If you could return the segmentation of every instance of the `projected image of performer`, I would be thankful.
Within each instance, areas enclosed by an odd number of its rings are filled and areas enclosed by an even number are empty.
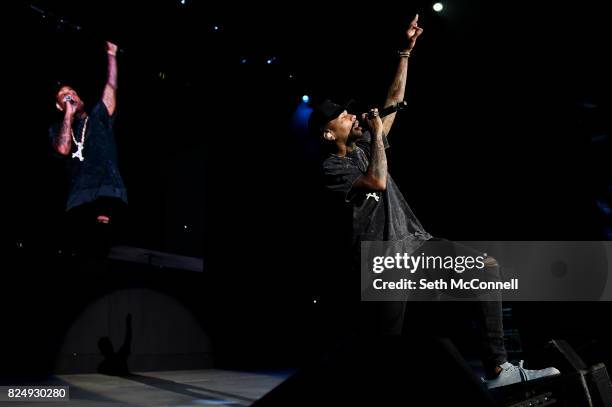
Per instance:
[[[86,235],[90,240],[86,246],[104,257],[109,248],[110,228],[116,215],[123,211],[127,201],[127,192],[118,167],[117,149],[113,129],[116,112],[116,96],[118,80],[117,55],[118,46],[110,42],[106,42],[107,64],[107,79],[100,100],[88,110],[78,93],[70,84],[62,84],[55,94],[56,108],[63,113],[63,120],[51,126],[49,133],[53,148],[64,161],[68,185],[68,194],[65,207],[70,222],[74,227],[70,232],[72,242],[82,243]],[[77,236],[82,232],[85,236]]]

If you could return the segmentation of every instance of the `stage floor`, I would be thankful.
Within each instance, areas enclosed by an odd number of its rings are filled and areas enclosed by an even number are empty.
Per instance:
[[[292,373],[288,371],[258,372],[246,372],[210,369],[200,370],[167,371],[134,373],[130,376],[120,377],[107,376],[99,374],[78,374],[54,376],[43,382],[31,383],[33,385],[69,385],[70,401],[50,403],[55,407],[68,406],[100,407],[107,406],[200,406],[213,405],[248,406],[285,380]],[[34,402],[18,402],[19,407],[38,407],[48,403]],[[0,405],[17,405],[13,402],[0,402]]]

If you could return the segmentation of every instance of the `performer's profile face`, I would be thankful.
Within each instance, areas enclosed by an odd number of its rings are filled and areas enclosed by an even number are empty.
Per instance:
[[[363,130],[360,126],[356,116],[344,110],[338,117],[332,120],[327,124],[326,128],[329,133],[334,136],[334,140],[339,140],[348,143],[352,142],[363,136]]]
[[[68,86],[62,86],[59,90],[56,95],[56,107],[61,111],[65,111],[65,104],[64,97],[69,96],[76,101],[77,105],[77,110],[82,110],[83,106],[83,103],[78,94],[72,87]]]

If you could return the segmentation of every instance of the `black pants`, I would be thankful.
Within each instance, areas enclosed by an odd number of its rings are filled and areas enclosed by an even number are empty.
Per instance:
[[[116,224],[121,223],[126,211],[126,205],[122,200],[112,197],[100,197],[94,201],[82,204],[69,210],[66,215],[68,224],[66,242],[69,251],[74,254],[95,257],[103,258],[107,256],[111,246],[113,237],[117,229]],[[109,217],[111,223],[101,223],[96,219],[101,215]]]
[[[454,337],[462,335],[470,322],[475,322],[477,327],[479,346],[482,361],[487,373],[491,373],[496,367],[507,361],[507,354],[504,344],[501,293],[497,291],[492,291],[481,301],[446,301],[406,302],[403,321],[403,333],[408,335],[415,329],[419,330],[426,329],[440,336]],[[483,253],[461,244],[443,239],[433,239],[423,246],[419,252],[428,255],[444,254],[444,255],[477,257],[483,255]],[[499,275],[499,266],[494,266],[489,268],[492,274]]]
[[[430,335],[455,339],[464,339],[468,331],[473,331],[472,326],[477,326],[478,351],[486,371],[490,375],[496,367],[507,361],[507,354],[504,343],[501,295],[499,291],[492,291],[485,296],[469,301],[439,301],[437,293],[416,300],[367,302],[361,301],[360,326],[364,333],[375,333],[385,335],[401,335],[406,337]],[[468,246],[442,239],[433,239],[426,243],[413,255],[438,256],[465,256],[476,257],[484,255]],[[499,275],[499,266],[486,268],[490,275]]]

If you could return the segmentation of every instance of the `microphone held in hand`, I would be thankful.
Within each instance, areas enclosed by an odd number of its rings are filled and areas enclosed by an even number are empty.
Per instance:
[[[384,108],[378,112],[378,116],[382,118],[398,111],[405,109],[407,107],[407,103],[406,101],[402,101],[389,106],[388,106]],[[370,119],[374,118],[374,115],[370,112],[365,113],[367,114],[368,119]]]
[[[66,95],[63,100],[67,103],[71,103],[72,105],[76,105],[76,101],[69,95]]]

